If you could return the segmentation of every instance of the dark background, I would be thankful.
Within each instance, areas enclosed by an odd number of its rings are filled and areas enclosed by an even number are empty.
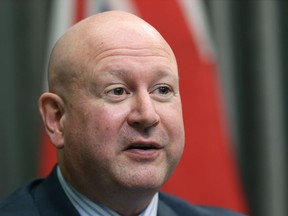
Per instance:
[[[225,98],[233,140],[237,154],[249,206],[253,216],[288,215],[287,204],[288,199],[287,180],[287,165],[288,93],[287,81],[288,83],[288,54],[288,0],[204,0],[211,28],[211,36],[214,41],[217,53],[221,80],[222,92]],[[40,137],[40,130],[41,124],[37,106],[38,98],[43,89],[48,32],[50,10],[52,1],[46,0],[0,0],[0,91],[1,96],[0,101],[0,197],[5,196],[27,180],[36,176]]]

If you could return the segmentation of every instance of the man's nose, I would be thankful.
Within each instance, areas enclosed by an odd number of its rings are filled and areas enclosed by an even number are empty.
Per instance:
[[[134,95],[132,101],[131,105],[131,109],[127,119],[129,125],[140,128],[147,129],[151,127],[154,127],[159,124],[160,120],[160,117],[157,112],[156,107],[155,107],[157,102],[152,99],[148,91],[144,93]]]

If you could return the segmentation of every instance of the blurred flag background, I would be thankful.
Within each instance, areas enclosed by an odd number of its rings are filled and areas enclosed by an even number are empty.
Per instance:
[[[178,168],[172,177],[163,188],[164,191],[177,195],[195,204],[216,205],[257,216],[275,215],[280,216],[288,214],[286,204],[288,200],[287,179],[287,136],[288,120],[287,116],[288,100],[286,95],[288,88],[285,84],[288,80],[286,59],[288,44],[286,38],[288,31],[288,2],[273,0],[251,1],[209,0],[48,0],[35,1],[1,0],[0,15],[1,24],[0,45],[0,62],[1,72],[0,87],[2,97],[0,109],[1,116],[0,127],[2,141],[0,145],[0,197],[4,197],[29,178],[47,175],[55,163],[56,155],[43,130],[37,108],[38,97],[47,87],[45,81],[47,59],[54,43],[72,24],[90,15],[107,10],[124,10],[136,14],[155,26],[166,39],[176,54],[179,67],[180,80],[186,135],[185,153]]]

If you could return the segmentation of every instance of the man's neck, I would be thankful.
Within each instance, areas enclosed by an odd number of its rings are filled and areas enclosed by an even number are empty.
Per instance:
[[[72,195],[80,198],[79,199],[90,203],[94,203],[99,207],[115,213],[116,212],[121,215],[126,216],[131,216],[146,215],[146,209],[149,214],[147,215],[156,215],[158,203],[158,193],[152,195],[148,194],[146,190],[142,191],[128,191],[126,190],[118,192],[112,193],[112,195],[108,196],[109,192],[107,187],[107,193],[102,198],[98,193],[95,198],[95,193],[91,194],[84,193],[73,185],[69,183],[63,175],[59,167],[58,166],[57,175],[58,173],[58,178],[65,192],[73,205],[73,200],[70,199]],[[91,189],[90,191],[99,191],[97,190]],[[122,196],[117,196],[118,193]]]

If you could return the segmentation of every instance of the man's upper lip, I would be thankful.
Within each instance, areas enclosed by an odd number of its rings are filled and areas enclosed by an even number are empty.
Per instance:
[[[137,141],[134,141],[130,143],[130,144],[126,146],[125,150],[136,148],[134,149],[142,149],[140,148],[146,149],[144,148],[149,149],[161,149],[162,147],[158,142],[146,140],[141,140]]]

